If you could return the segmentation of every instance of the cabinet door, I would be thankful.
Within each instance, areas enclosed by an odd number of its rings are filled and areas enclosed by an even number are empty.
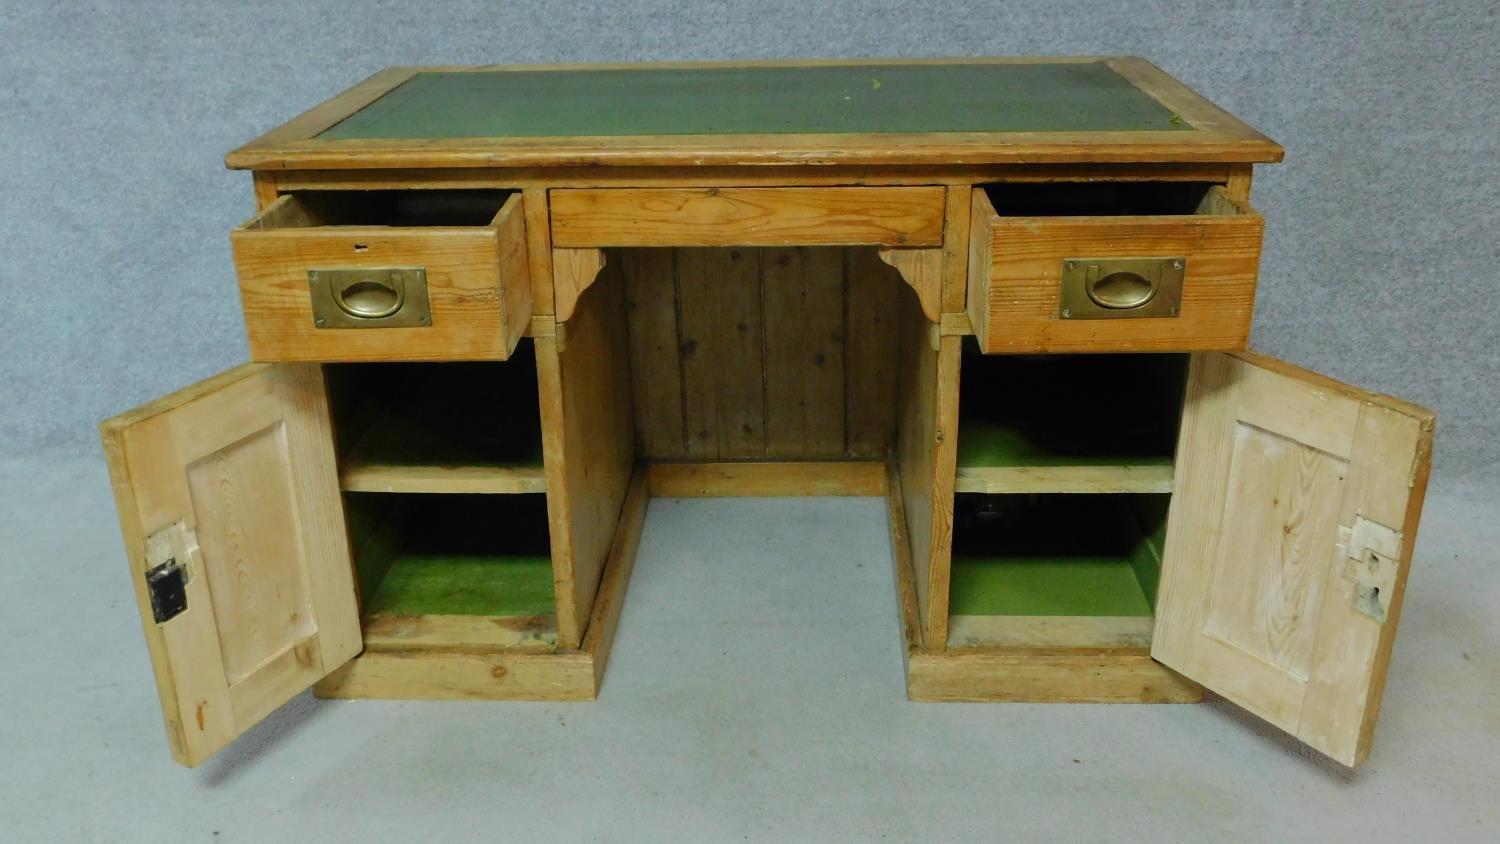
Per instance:
[[[1433,413],[1390,397],[1371,394],[1258,354],[1212,354],[1192,357],[1151,655],[1347,766],[1359,764],[1367,757],[1399,614],[1430,463]]]
[[[356,655],[362,644],[323,376],[318,365],[246,365],[105,422],[101,429],[128,556],[174,759],[189,766],[202,762],[298,693]]]

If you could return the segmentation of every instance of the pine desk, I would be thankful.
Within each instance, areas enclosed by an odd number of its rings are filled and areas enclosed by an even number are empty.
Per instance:
[[[1433,415],[1246,351],[1264,222],[1249,204],[1252,166],[1281,159],[1278,146],[1139,58],[388,69],[228,155],[229,166],[252,171],[257,213],[231,235],[252,363],[104,423],[104,439],[172,752],[196,765],[309,685],[331,697],[590,699],[599,691],[650,496],[869,495],[888,499],[897,595],[891,634],[904,636],[909,694],[914,700],[1195,701],[1206,686],[1347,765],[1363,761],[1371,742],[1429,464]]]

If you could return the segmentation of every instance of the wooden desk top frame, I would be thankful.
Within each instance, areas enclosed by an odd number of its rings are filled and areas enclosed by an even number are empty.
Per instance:
[[[705,63],[395,67],[381,72],[227,155],[230,168],[259,170],[330,169],[657,166],[729,167],[774,165],[819,166],[938,166],[976,164],[1249,164],[1281,161],[1283,148],[1146,61],[1136,57],[1053,57],[1023,58]],[[721,134],[346,139],[320,139],[320,135],[422,73],[652,69],[661,70],[784,68],[1029,65],[1102,63],[1171,113],[1175,129],[1157,131],[1042,131],[801,134]]]

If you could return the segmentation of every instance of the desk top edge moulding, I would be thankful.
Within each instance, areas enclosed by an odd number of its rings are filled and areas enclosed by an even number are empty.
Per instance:
[[[227,164],[235,169],[286,169],[624,166],[1073,164],[1148,163],[1268,163],[1282,160],[1281,147],[1140,57],[1059,57],[1027,58],[544,66],[452,66],[388,68],[227,155]]]
[[[628,586],[650,497],[869,496],[885,498],[907,697],[920,701],[1190,703],[1211,690],[1334,760],[1357,766],[1370,752],[1431,461],[1433,413],[1248,350],[1266,221],[1250,202],[1253,166],[1282,160],[1281,147],[1139,57],[389,68],[227,155],[228,166],[251,171],[256,214],[229,233],[251,362],[102,423],[104,447],[173,759],[196,766],[307,688],[326,698],[590,701],[600,694],[621,612]]]

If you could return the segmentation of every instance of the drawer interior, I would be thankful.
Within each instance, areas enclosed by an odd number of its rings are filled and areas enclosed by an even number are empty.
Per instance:
[[[246,229],[262,229],[286,227],[355,226],[408,227],[482,227],[491,225],[507,201],[517,191],[482,189],[432,189],[428,190],[329,190],[299,191],[285,195],[284,209],[277,215],[269,211],[248,223]]]
[[[995,213],[999,217],[1130,216],[1179,216],[1205,214],[1238,214],[1244,209],[1225,197],[1221,186],[1205,182],[1049,182],[1045,183],[1002,183],[982,187]]]
[[[1149,645],[1169,495],[1071,494],[960,494],[956,496],[950,601],[949,646],[1101,647]]]

